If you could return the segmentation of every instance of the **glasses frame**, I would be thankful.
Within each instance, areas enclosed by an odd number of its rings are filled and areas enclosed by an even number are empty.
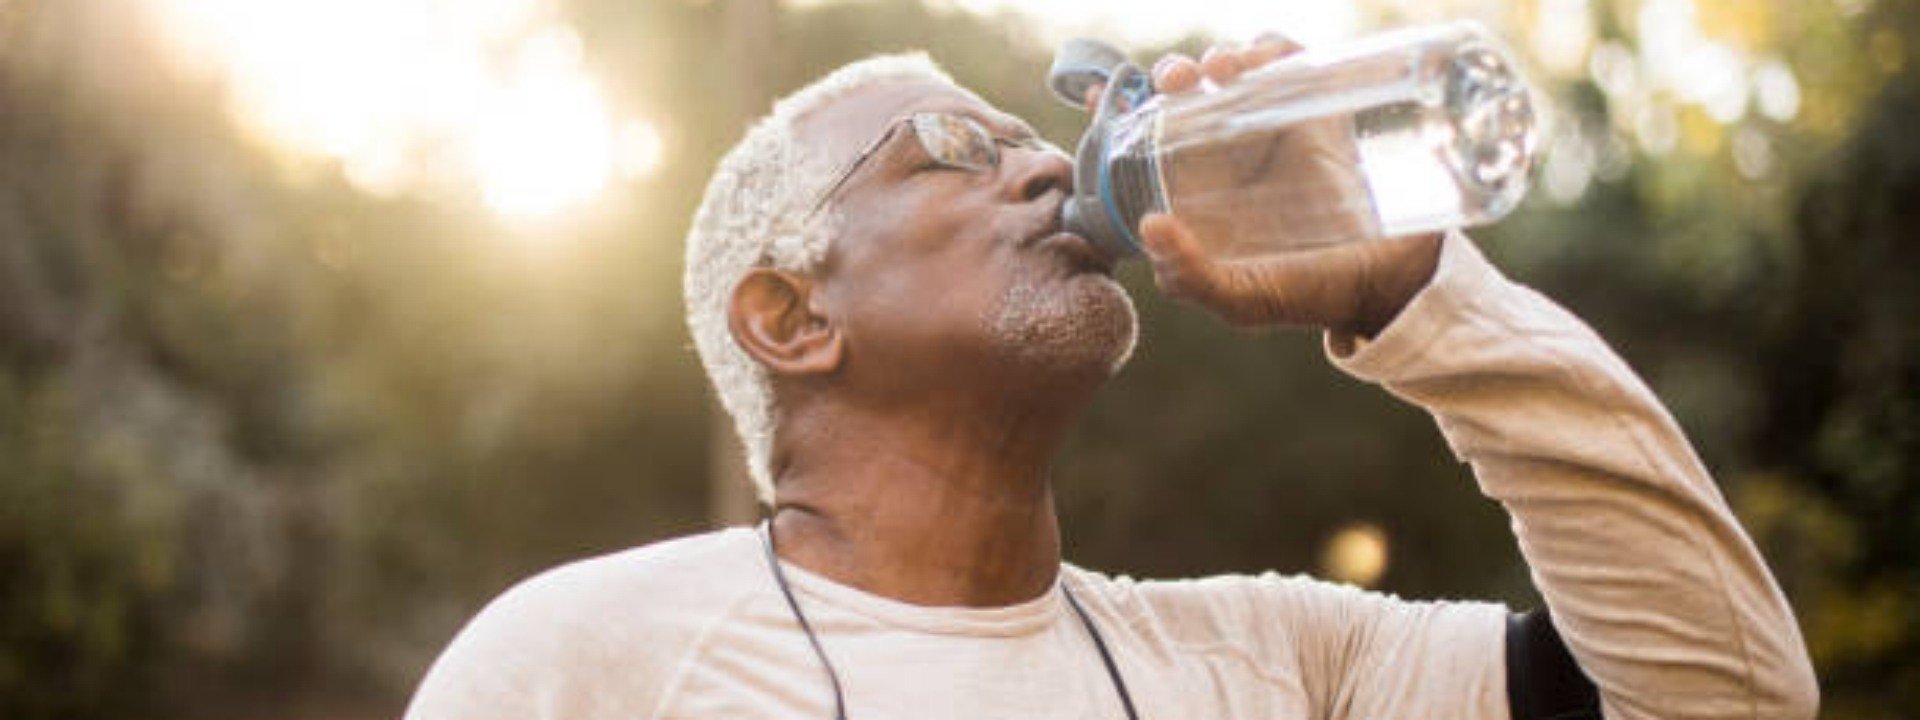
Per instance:
[[[809,218],[819,213],[864,164],[884,146],[902,126],[910,127],[921,147],[937,166],[974,172],[986,172],[998,167],[1001,159],[1000,146],[1044,151],[1050,144],[1037,136],[1010,138],[998,136],[977,119],[959,113],[930,111],[922,111],[895,118],[889,122],[886,129],[865,147],[837,173],[834,181],[817,195],[808,212]],[[987,141],[983,145],[987,153],[984,164],[964,162],[947,157],[929,142],[929,137],[948,132],[948,122],[957,122]]]

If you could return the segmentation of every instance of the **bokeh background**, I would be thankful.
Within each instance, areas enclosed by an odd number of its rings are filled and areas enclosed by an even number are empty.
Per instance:
[[[1133,2],[651,0],[0,0],[0,718],[376,718],[397,716],[425,667],[469,615],[517,579],[563,561],[752,518],[746,488],[683,328],[678,284],[683,232],[715,158],[775,96],[872,51],[927,48],[964,82],[1070,146],[1083,119],[1048,98],[1041,82],[1052,43],[1078,32],[1124,41],[1144,57],[1273,28],[1319,43],[1394,24],[1473,16],[1508,36],[1552,101],[1545,161],[1523,210],[1477,236],[1510,274],[1562,300],[1612,340],[1679,416],[1791,596],[1822,676],[1828,718],[1909,718],[1920,705],[1920,106],[1920,4],[1895,0],[1320,0]],[[1234,332],[1200,312],[1159,299],[1138,267],[1128,272],[1146,322],[1141,352],[1100,401],[1055,470],[1071,560],[1146,577],[1267,568],[1313,572],[1414,597],[1487,597],[1536,604],[1503,517],[1451,459],[1427,417],[1326,368],[1313,334]]]

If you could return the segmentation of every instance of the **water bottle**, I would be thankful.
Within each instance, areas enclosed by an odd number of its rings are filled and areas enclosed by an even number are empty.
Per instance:
[[[1139,220],[1149,212],[1170,212],[1187,224],[1210,257],[1230,259],[1491,223],[1511,211],[1525,194],[1537,141],[1529,86],[1501,43],[1478,23],[1457,22],[1391,31],[1337,47],[1304,50],[1247,72],[1231,83],[1183,94],[1155,95],[1148,75],[1113,47],[1085,39],[1069,41],[1057,54],[1048,82],[1058,96],[1079,108],[1093,85],[1106,84],[1076,155],[1075,194],[1062,209],[1064,225],[1116,258],[1140,254]]]

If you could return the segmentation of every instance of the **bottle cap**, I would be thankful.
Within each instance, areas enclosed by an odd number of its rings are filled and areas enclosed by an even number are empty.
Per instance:
[[[1048,75],[1048,84],[1057,97],[1069,105],[1078,108],[1084,107],[1087,90],[1093,86],[1106,83],[1114,67],[1129,60],[1123,52],[1109,44],[1089,38],[1076,38],[1067,41],[1058,48]]]

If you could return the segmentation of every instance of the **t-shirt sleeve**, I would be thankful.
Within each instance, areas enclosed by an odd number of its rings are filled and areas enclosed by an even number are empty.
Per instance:
[[[1503,277],[1457,232],[1446,239],[1435,277],[1374,342],[1329,334],[1328,353],[1339,367],[1425,409],[1433,415],[1456,457],[1470,464],[1481,491],[1506,509],[1535,584],[1551,609],[1553,622],[1579,664],[1600,690],[1604,714],[1611,718],[1811,718],[1818,696],[1803,641],[1783,595],[1676,423],[1629,367],[1588,326],[1546,298]]]
[[[594,638],[579,629],[580,575],[563,569],[531,578],[493,600],[463,628],[430,667],[408,707],[404,720],[527,720],[604,717],[601,709],[583,706],[593,701],[594,694],[580,690],[591,686],[588,676],[593,668]]]
[[[472,618],[435,660],[410,701],[404,720],[436,720],[501,718],[512,717],[537,718],[544,715],[526,701],[525,684],[541,670],[531,662],[532,657],[547,654],[526,646],[543,643],[541,636],[528,621],[532,602],[511,592],[491,602],[481,613]]]
[[[409,704],[404,720],[608,720],[649,717],[690,640],[672,604],[643,605],[635,599],[669,597],[653,588],[660,582],[635,564],[614,556],[566,565],[530,578],[497,597],[467,623],[430,667]]]
[[[1268,573],[1257,576],[1229,575],[1185,581],[1142,582],[1140,590],[1161,628],[1186,650],[1237,655],[1278,683],[1298,683],[1312,717],[1332,720],[1401,717],[1505,719],[1506,715],[1504,676],[1504,632],[1507,610],[1499,604],[1480,602],[1419,602],[1305,577]]]

